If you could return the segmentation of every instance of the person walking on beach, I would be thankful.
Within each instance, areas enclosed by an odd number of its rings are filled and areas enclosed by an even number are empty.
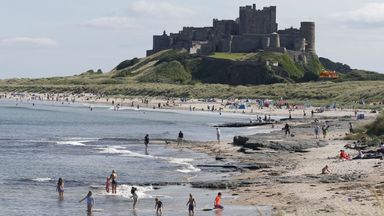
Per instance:
[[[184,136],[181,130],[178,134],[177,141],[177,147],[181,147],[182,145],[183,140]]]
[[[163,203],[157,198],[155,198],[155,204],[156,214],[157,216],[161,216],[162,215]]]
[[[149,136],[147,133],[144,138],[144,142],[146,150],[148,148],[149,140]]]
[[[87,195],[82,199],[78,202],[81,202],[86,199],[87,205],[87,212],[90,213],[92,212],[92,208],[93,208],[95,202],[91,191],[89,191]]]
[[[131,189],[131,193],[133,200],[133,208],[134,210],[137,203],[138,197],[137,192],[136,194],[137,188],[136,187],[132,187]]]
[[[288,123],[286,123],[284,127],[285,133],[285,135],[289,134],[290,136],[290,127]]]
[[[108,175],[106,181],[105,186],[106,192],[109,193],[110,183],[110,178]]]
[[[216,128],[216,132],[218,144],[220,143],[220,139],[221,133],[219,128]]]
[[[221,205],[221,196],[222,196],[221,192],[219,192],[215,199],[214,204],[214,209],[221,209],[225,208]]]
[[[117,174],[115,170],[112,170],[112,174],[111,172],[110,178],[112,182],[112,194],[116,194],[117,184]]]
[[[194,209],[196,206],[196,202],[192,195],[193,194],[189,194],[189,199],[187,203],[186,202],[186,206],[188,206],[189,216],[193,216],[194,214]]]
[[[349,131],[352,135],[353,131],[353,127],[351,122],[349,122]]]
[[[317,140],[319,134],[320,128],[317,124],[314,129],[315,132],[315,136]]]
[[[59,178],[56,186],[56,191],[58,191],[59,195],[59,199],[63,199],[64,197],[64,182],[62,178]]]
[[[327,133],[327,131],[329,127],[328,125],[323,125],[322,128],[323,137],[325,140]]]

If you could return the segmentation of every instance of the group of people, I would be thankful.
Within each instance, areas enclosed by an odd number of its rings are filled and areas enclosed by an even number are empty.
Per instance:
[[[315,119],[315,128],[314,126],[315,138],[317,139],[319,135],[320,131],[320,129],[321,129],[323,135],[324,140],[325,139],[327,134],[327,132],[330,126],[326,124],[322,125],[322,127],[320,128],[319,123],[318,125],[318,121],[319,120]]]
[[[112,193],[116,193],[117,180],[117,174],[115,170],[113,170],[111,174],[107,179],[106,184],[106,192],[109,193],[110,180],[112,179]],[[89,191],[86,196],[79,201],[80,202],[86,200],[87,208],[87,212],[92,214],[92,210],[95,203],[95,199],[94,199],[92,191]],[[191,193],[190,192],[189,197],[189,198],[186,204],[187,207],[188,205],[188,211],[190,216],[194,215],[196,205],[196,201]],[[163,214],[163,210],[164,206],[162,201],[157,197],[155,199],[155,205],[156,215],[160,216],[161,215]],[[62,200],[64,196],[64,182],[62,178],[59,178],[58,182],[57,183],[57,190],[59,194],[59,199]],[[222,195],[220,191],[216,197],[215,197],[213,209],[216,209],[221,210],[225,208],[221,205],[221,197]],[[134,208],[135,210],[138,199],[137,191],[138,189],[137,188],[132,186],[131,189],[131,197],[133,200],[133,210]]]

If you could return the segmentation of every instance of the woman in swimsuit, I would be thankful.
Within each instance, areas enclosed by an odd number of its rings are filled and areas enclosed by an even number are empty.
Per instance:
[[[110,176],[110,178],[112,181],[111,180],[112,184],[112,194],[116,194],[117,182],[117,174],[115,170],[113,170]]]
[[[63,182],[62,178],[59,178],[57,183],[56,190],[58,191],[59,195],[59,199],[63,199],[64,197],[64,180]]]

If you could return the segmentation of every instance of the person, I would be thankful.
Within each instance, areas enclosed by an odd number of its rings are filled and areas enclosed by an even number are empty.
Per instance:
[[[286,123],[284,128],[285,132],[285,135],[289,134],[290,136],[290,125],[289,127],[288,123]]]
[[[92,208],[93,208],[95,202],[91,191],[89,191],[87,195],[82,199],[78,202],[81,202],[86,199],[87,205],[87,212],[90,213],[92,212]]]
[[[350,156],[343,150],[340,150],[339,158],[345,160],[350,160]]]
[[[324,125],[322,127],[323,138],[325,139],[326,137],[327,131],[329,127],[330,126]]]
[[[216,128],[216,132],[217,138],[218,143],[220,143],[220,139],[221,133],[219,128]]]
[[[313,118],[314,114],[314,112],[315,111],[311,110],[311,118]]]
[[[315,136],[317,140],[319,132],[320,129],[318,125],[316,125],[314,130],[315,132]]]
[[[364,159],[364,154],[360,148],[358,151],[358,155],[352,159]]]
[[[353,127],[351,122],[349,122],[349,132],[352,133],[353,133]]]
[[[108,175],[107,178],[105,185],[106,192],[109,193],[110,183],[110,178]]]
[[[137,188],[136,187],[132,187],[131,190],[131,192],[133,200],[133,208],[134,210],[137,203],[138,197],[137,192],[136,194]]]
[[[155,203],[156,215],[162,215],[163,203],[157,198],[155,198]]]
[[[148,148],[149,140],[149,136],[147,133],[144,138],[145,149],[146,148]]]
[[[196,206],[196,202],[192,195],[193,194],[189,194],[189,199],[187,203],[186,202],[186,206],[188,206],[189,215],[194,215],[194,209]]]
[[[112,170],[112,174],[111,172],[110,178],[112,182],[112,194],[116,194],[117,184],[117,174],[115,170]]]
[[[64,197],[64,182],[62,178],[59,178],[56,186],[56,191],[58,191],[59,195],[59,199],[63,199]]]
[[[182,131],[180,131],[178,135],[177,141],[177,145],[178,147],[182,145],[183,139],[184,137]]]
[[[380,153],[384,154],[384,143],[381,143],[380,147],[377,151]]]
[[[322,168],[322,174],[325,174],[330,173],[330,169],[329,171],[328,167],[329,169],[328,165],[324,165],[326,166]]]
[[[221,205],[221,196],[222,196],[221,192],[219,192],[215,199],[214,204],[214,209],[221,209],[225,208]]]

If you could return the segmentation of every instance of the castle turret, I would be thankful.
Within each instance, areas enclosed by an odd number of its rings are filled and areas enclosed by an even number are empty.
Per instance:
[[[280,39],[279,34],[278,34],[275,32],[271,34],[270,39],[270,47],[273,48],[279,48],[280,46]]]
[[[255,3],[251,6],[240,7],[239,22],[239,29],[241,35],[248,34],[270,34],[277,31],[278,26],[276,22],[276,6],[265,7],[261,10],[257,10]]]
[[[301,22],[301,29],[300,27],[301,35],[304,39],[305,38],[306,43],[305,50],[307,52],[315,52],[315,23],[313,22]]]

